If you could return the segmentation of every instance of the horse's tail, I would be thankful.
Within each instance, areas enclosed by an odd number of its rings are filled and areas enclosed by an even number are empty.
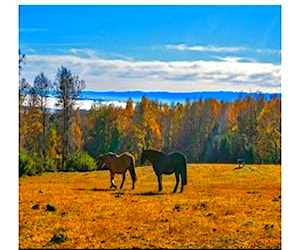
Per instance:
[[[182,166],[181,176],[183,185],[187,185],[187,162],[186,157],[183,157],[183,163],[182,161],[183,167]]]
[[[135,162],[134,158],[131,158],[129,169],[130,173],[132,177],[132,179],[134,182],[138,179],[137,178],[135,170]]]

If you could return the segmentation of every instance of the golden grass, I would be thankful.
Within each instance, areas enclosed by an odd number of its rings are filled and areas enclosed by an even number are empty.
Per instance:
[[[151,166],[136,168],[138,178],[135,190],[131,190],[131,179],[128,172],[123,190],[109,188],[109,171],[100,171],[81,173],[49,173],[33,177],[22,177],[19,181],[19,248],[161,248],[281,248],[281,165],[246,165],[243,169],[233,170],[237,165],[215,164],[188,164],[188,184],[182,193],[171,194],[175,181],[175,175],[163,176],[163,191],[158,194],[156,177]],[[55,207],[56,211],[45,211],[48,204]],[[121,175],[117,175],[115,182],[119,187],[121,180]]]

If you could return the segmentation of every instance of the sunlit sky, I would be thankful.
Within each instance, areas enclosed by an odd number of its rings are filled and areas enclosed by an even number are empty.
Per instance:
[[[29,83],[33,82],[35,76],[42,71],[47,74],[50,80],[54,81],[57,70],[62,65],[70,69],[72,73],[86,81],[86,89],[103,91],[110,90],[122,91],[127,90],[187,92],[192,91],[244,91],[281,92],[281,6],[194,6],[106,6],[102,5],[90,6],[55,5],[47,6],[20,5],[19,10],[19,45],[21,52],[26,54],[27,59],[22,74]]]

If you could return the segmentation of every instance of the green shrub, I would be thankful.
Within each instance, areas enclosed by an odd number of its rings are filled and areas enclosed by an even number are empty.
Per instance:
[[[39,172],[37,168],[37,165],[34,160],[33,157],[26,152],[25,153],[24,151],[19,153],[19,177],[23,176],[24,175],[28,175],[30,176],[35,175]]]
[[[49,158],[48,158],[44,159],[44,160],[42,164],[44,171],[48,172],[52,172],[56,171],[56,167],[57,168],[54,160]]]
[[[82,152],[68,160],[66,163],[66,170],[69,171],[79,171],[81,172],[92,171],[96,169],[96,162],[94,158],[90,156],[85,152]]]

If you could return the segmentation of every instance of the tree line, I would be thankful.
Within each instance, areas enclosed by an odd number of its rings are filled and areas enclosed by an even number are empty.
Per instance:
[[[33,84],[29,84],[22,76],[21,71],[26,57],[19,53],[19,140],[20,174],[31,174],[47,171],[84,171],[96,169],[95,161],[102,154],[110,151],[118,153],[128,151],[132,153],[139,164],[138,160],[143,147],[152,148],[166,152],[179,151],[185,154],[189,162],[208,163],[235,163],[238,158],[243,158],[248,163],[281,163],[281,99],[275,94],[268,100],[262,95],[258,98],[249,96],[229,102],[225,102],[214,99],[192,101],[188,100],[184,103],[175,103],[171,105],[144,97],[134,105],[132,98],[128,98],[125,109],[111,105],[105,105],[95,101],[89,111],[82,111],[75,107],[75,102],[86,83],[77,76],[71,74],[70,70],[64,67],[59,68],[53,84],[43,72],[36,76]],[[52,112],[47,107],[49,92],[54,89],[57,94],[57,112]]]

